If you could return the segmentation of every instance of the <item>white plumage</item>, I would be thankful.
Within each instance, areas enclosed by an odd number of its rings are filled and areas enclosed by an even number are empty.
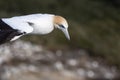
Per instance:
[[[47,34],[53,31],[54,28],[57,28],[63,31],[65,35],[68,39],[70,39],[68,31],[68,24],[67,22],[63,17],[54,15],[52,14],[30,14],[32,15],[19,16],[8,18],[3,18],[1,19],[0,28],[2,32],[3,33],[8,32],[10,31],[8,30],[13,30],[13,32],[9,33],[12,35],[7,35],[5,38],[8,40],[6,41],[11,41],[15,40],[23,35],[30,33],[35,34]],[[2,35],[2,34],[0,36],[5,36],[6,35]],[[14,31],[14,36],[13,34]],[[9,29],[10,28],[12,29]],[[0,38],[1,40],[1,37]]]

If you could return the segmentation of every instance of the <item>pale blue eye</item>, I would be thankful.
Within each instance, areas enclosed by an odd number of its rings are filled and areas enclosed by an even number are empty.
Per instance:
[[[58,25],[62,28],[66,28],[62,25]]]

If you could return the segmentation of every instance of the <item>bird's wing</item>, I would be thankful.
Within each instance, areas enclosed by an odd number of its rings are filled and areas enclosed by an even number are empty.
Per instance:
[[[20,18],[12,18],[8,19],[1,19],[10,26],[12,27],[12,29],[18,30],[23,33],[24,32],[27,34],[32,32],[33,31],[33,27],[28,24],[30,23],[27,23],[27,21],[19,19]]]
[[[29,26],[29,23],[25,21],[26,22],[18,22],[14,23],[13,27],[15,28],[13,29],[16,29],[23,33],[29,34],[29,33],[33,32],[33,28],[30,24]]]
[[[27,33],[24,31],[12,28],[12,27],[0,19],[0,44],[7,42],[7,41],[11,41],[15,40],[25,34]]]
[[[15,37],[19,37],[25,34],[20,32],[17,30],[13,29],[10,29],[6,30],[0,30],[0,44],[2,44],[8,41],[16,40],[14,39]],[[16,38],[16,39],[17,39],[18,38]]]

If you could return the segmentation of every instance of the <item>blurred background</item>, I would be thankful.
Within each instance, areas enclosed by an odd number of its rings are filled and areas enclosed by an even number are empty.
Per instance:
[[[106,80],[106,79],[110,80],[114,80],[118,79],[119,80],[120,58],[120,26],[119,28],[120,22],[120,1],[118,0],[0,0],[0,17],[8,17],[25,15],[29,14],[42,13],[46,13],[60,15],[64,17],[68,20],[69,26],[69,30],[71,38],[70,42],[65,38],[64,34],[58,30],[55,30],[51,33],[47,35],[30,35],[24,36],[18,40],[14,42],[5,44],[0,46],[0,80]]]

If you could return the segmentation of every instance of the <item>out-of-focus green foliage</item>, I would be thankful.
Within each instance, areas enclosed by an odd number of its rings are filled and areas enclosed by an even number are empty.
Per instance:
[[[64,16],[68,21],[69,23],[69,29],[71,37],[71,41],[67,41],[62,33],[63,32],[58,31],[58,30],[48,35],[42,36],[29,36],[27,37],[28,38],[22,37],[26,39],[23,40],[29,40],[32,42],[42,44],[52,49],[61,48],[67,48],[65,47],[74,48],[84,48],[89,50],[93,52],[91,55],[97,55],[101,56],[105,58],[112,63],[113,63],[120,66],[120,5],[119,7],[120,1],[118,0],[0,0],[0,17],[8,17],[18,15],[28,14],[35,13],[50,13]]]

